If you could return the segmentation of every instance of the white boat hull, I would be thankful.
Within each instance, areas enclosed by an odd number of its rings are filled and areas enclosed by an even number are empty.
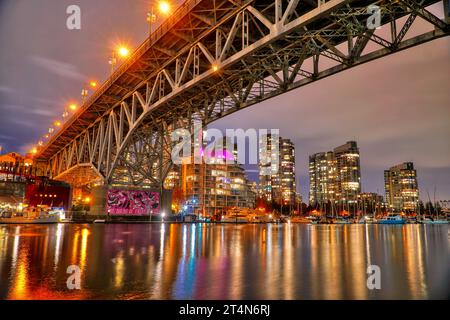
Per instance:
[[[222,219],[221,223],[249,223],[248,219],[242,218],[233,218],[229,217],[231,218],[226,218]]]
[[[56,217],[48,217],[32,219],[16,217],[12,218],[4,218],[0,219],[0,224],[56,224],[60,222],[60,221],[59,217],[54,216]]]
[[[431,225],[438,224],[449,224],[449,222],[445,220],[437,220],[433,221],[429,220],[431,221],[421,221],[422,224],[427,224]]]

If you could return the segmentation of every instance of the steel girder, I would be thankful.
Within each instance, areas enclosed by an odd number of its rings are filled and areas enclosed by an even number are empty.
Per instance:
[[[163,48],[152,49],[168,55],[163,62],[158,56],[135,59],[137,64],[143,59],[146,64],[158,67],[139,74],[139,79],[144,79],[132,90],[132,83],[125,89],[120,85],[116,96],[105,95],[100,98],[111,100],[105,110],[97,110],[96,119],[82,130],[72,126],[66,130],[80,130],[74,138],[60,134],[61,144],[56,146],[55,139],[41,153],[42,158],[47,161],[47,174],[53,177],[60,177],[75,167],[89,165],[108,183],[160,187],[171,166],[170,156],[171,148],[170,133],[177,128],[187,128],[195,121],[200,121],[205,125],[246,107],[353,67],[449,34],[449,25],[426,10],[426,6],[439,1],[382,0],[376,1],[354,1],[342,0],[320,1],[318,7],[316,1],[283,0],[222,1],[220,8],[210,14],[193,11],[191,15],[209,27],[200,30],[197,37],[192,29],[186,30],[187,35],[178,37],[187,43],[178,53]],[[382,10],[382,26],[390,29],[390,39],[383,38],[367,28],[367,7],[371,4],[377,4]],[[405,36],[416,21],[416,17],[420,17],[434,25],[434,30],[406,40]],[[406,23],[397,31],[398,19],[406,16]],[[370,42],[380,48],[366,52]],[[172,29],[171,34],[181,32]]]

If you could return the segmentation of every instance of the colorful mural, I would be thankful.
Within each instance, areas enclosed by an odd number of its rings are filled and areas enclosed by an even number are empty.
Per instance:
[[[159,192],[127,190],[113,189],[108,191],[107,208],[109,215],[134,215],[138,216],[159,214],[160,210],[160,196]]]

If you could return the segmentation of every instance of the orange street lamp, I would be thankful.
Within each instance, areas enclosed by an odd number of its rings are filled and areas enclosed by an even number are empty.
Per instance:
[[[72,111],[76,111],[78,108],[77,104],[73,103],[69,105],[69,109]]]
[[[171,6],[169,2],[167,1],[161,1],[159,4],[159,11],[164,14],[167,15],[169,14],[171,10]]]
[[[90,92],[86,89],[82,89],[81,95],[82,97],[82,103],[84,104],[86,100],[89,93]]]
[[[152,5],[151,10],[151,11],[147,13],[147,22],[149,25],[149,36],[151,36],[153,29],[152,27],[155,22],[156,24],[157,15],[156,17],[155,11],[153,6]],[[160,1],[158,5],[158,11],[164,15],[169,15],[171,11],[171,4],[167,1]]]
[[[123,46],[119,46],[116,51],[114,51],[112,52],[112,56],[109,61],[109,63],[111,66],[111,76],[113,73],[118,61],[117,59],[117,55],[122,58],[126,58],[130,55],[130,51],[127,47]]]
[[[120,48],[119,46],[118,52],[120,57],[125,58],[129,56],[130,52],[128,48],[123,46],[121,46]]]
[[[61,127],[62,125],[63,124],[59,121],[57,121],[53,124],[57,127]]]
[[[82,97],[82,103],[84,104],[86,101],[89,94],[89,90],[87,89],[82,89],[81,95]],[[92,80],[88,83],[90,88],[92,88],[94,91],[97,88],[98,84],[97,82]],[[123,49],[126,50],[128,49]],[[75,111],[74,109],[73,111]]]

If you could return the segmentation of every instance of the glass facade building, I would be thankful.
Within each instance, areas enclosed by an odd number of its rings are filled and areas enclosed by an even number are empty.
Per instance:
[[[262,164],[260,161],[260,188],[259,186],[260,196],[269,202],[274,202],[280,205],[295,205],[296,201],[296,197],[295,152],[295,145],[291,140],[282,138],[278,136],[267,135],[260,137],[268,142],[264,145],[265,150],[260,149],[260,158],[272,159],[278,151],[278,164],[268,163]],[[278,145],[274,147],[276,140],[273,139],[278,139]],[[267,170],[272,167],[273,170]],[[271,174],[266,174],[271,171]]]
[[[334,149],[333,151],[314,154],[309,157],[310,194],[309,198],[310,204],[314,204],[323,203],[328,201],[342,203],[356,203],[361,192],[361,179],[360,156],[359,149],[356,142],[351,141]]]
[[[396,212],[407,211],[411,212],[416,210],[419,202],[419,194],[417,178],[417,173],[412,162],[408,162],[393,167],[385,171],[385,183],[386,201],[390,209]]]

